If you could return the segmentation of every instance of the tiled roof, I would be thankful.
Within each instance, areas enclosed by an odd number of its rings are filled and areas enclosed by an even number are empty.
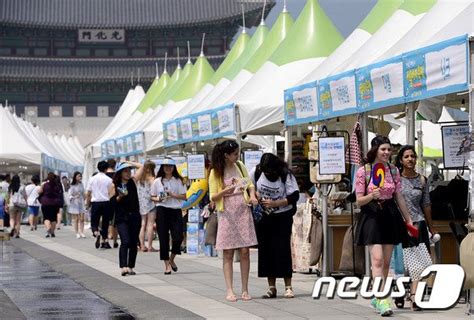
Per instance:
[[[48,28],[139,28],[166,27],[214,23],[241,19],[241,5],[242,1],[247,14],[247,26],[258,24],[262,9],[264,0],[0,0],[0,23],[24,26],[34,26]],[[275,4],[275,0],[268,0],[266,13]]]
[[[50,81],[124,81],[130,78],[132,71],[135,79],[140,69],[140,78],[144,80],[152,80],[156,75],[156,69],[155,65],[158,61],[159,71],[160,76],[163,73],[164,59],[139,58],[131,59],[79,59],[53,58],[31,58],[9,57],[0,57],[0,80],[27,80]],[[217,68],[224,58],[224,56],[206,56],[213,67]],[[177,62],[175,58],[170,58],[167,63],[167,69],[168,73],[172,73],[176,66]],[[182,66],[186,61],[181,58]]]

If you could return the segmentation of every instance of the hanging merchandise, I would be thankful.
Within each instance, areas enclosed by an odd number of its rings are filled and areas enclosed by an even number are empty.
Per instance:
[[[362,164],[363,155],[362,154],[362,142],[361,144],[362,138],[361,127],[359,121],[357,121],[354,125],[354,126],[349,142],[349,148],[347,148],[346,153],[346,158],[350,164],[356,165],[358,166]]]
[[[293,270],[299,272],[308,272],[310,269],[310,263],[309,259],[311,250],[310,235],[312,220],[312,204],[310,199],[304,204],[298,205],[297,211],[293,218],[293,222],[291,240],[291,247]]]

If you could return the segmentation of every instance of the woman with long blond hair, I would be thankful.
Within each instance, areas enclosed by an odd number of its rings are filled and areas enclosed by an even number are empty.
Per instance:
[[[143,252],[156,252],[157,250],[153,248],[152,244],[153,240],[153,230],[156,217],[156,211],[154,202],[151,199],[151,187],[155,178],[155,168],[156,166],[154,162],[148,160],[144,164],[143,174],[137,182],[137,188],[139,200],[141,220],[141,227],[139,236],[140,246],[140,250]],[[145,246],[145,233],[148,246]]]

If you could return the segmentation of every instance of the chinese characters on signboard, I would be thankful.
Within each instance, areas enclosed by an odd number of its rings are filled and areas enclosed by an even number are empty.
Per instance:
[[[116,43],[125,43],[125,29],[78,29],[78,41],[81,42],[93,43],[94,42],[111,43],[109,42]]]

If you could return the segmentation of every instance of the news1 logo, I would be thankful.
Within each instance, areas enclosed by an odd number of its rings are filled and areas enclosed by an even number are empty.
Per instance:
[[[465,278],[465,272],[461,266],[453,264],[433,264],[425,269],[421,274],[415,295],[415,301],[417,305],[423,309],[444,310],[451,308],[456,304],[462,291]],[[382,289],[382,277],[375,277],[371,287],[371,277],[364,277],[362,280],[357,277],[346,277],[342,279],[337,283],[335,278],[331,277],[322,277],[315,281],[312,296],[315,300],[321,298],[323,286],[327,285],[326,297],[332,299],[337,295],[340,299],[356,299],[359,291],[361,297],[368,299],[373,298],[385,298],[389,296],[393,298],[405,297],[406,293],[405,285],[411,282],[410,277],[401,277],[395,280],[391,277],[387,278]],[[425,280],[433,274],[435,275],[435,280],[428,300],[424,300],[424,294],[427,284]],[[395,286],[396,290],[393,290]]]

